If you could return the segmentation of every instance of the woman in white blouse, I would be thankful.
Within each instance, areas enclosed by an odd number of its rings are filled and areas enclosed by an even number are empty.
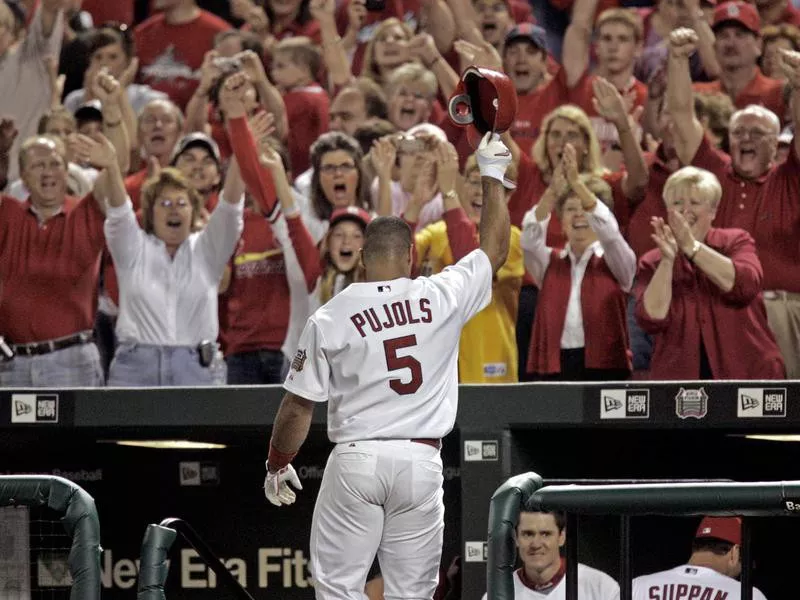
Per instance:
[[[211,367],[215,360],[218,331],[217,290],[223,271],[235,248],[243,228],[243,203],[244,187],[237,163],[233,160],[230,164],[219,203],[202,231],[196,231],[202,205],[201,198],[186,179],[175,169],[164,169],[144,186],[142,193],[142,227],[140,227],[129,199],[110,202],[105,227],[108,246],[116,267],[120,291],[120,309],[116,329],[119,346],[109,372],[109,386],[211,385],[214,381]],[[242,95],[246,81],[244,75],[230,77],[220,97],[226,114],[244,114]]]
[[[611,210],[611,189],[600,177],[578,173],[575,149],[567,144],[550,186],[537,205],[524,216],[521,240],[526,267],[536,281],[540,291],[526,371],[544,380],[616,380],[629,378],[631,366],[626,314],[626,302],[636,270],[636,257],[624,239]],[[554,209],[561,222],[569,244],[562,250],[548,248],[545,243],[550,216]]]

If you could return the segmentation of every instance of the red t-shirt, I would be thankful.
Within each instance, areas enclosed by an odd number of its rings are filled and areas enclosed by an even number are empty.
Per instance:
[[[527,94],[518,95],[518,103],[516,117],[510,129],[512,137],[524,153],[530,155],[535,141],[539,134],[542,121],[552,111],[568,101],[568,93],[564,68],[559,68],[554,77],[548,82]]]
[[[766,77],[756,66],[754,77],[748,85],[740,91],[736,98],[732,98],[734,106],[738,109],[742,109],[751,104],[762,105],[776,114],[784,125],[787,121],[788,106],[784,100],[784,82]],[[729,94],[723,87],[720,79],[710,82],[700,82],[693,85],[693,91],[708,94]]]
[[[176,25],[168,24],[163,13],[152,16],[135,28],[134,37],[140,62],[139,81],[167,94],[179,106],[184,109],[199,83],[201,67],[205,53],[212,49],[215,36],[220,32],[231,28],[230,24],[209,12],[201,10],[199,16],[190,22]]]
[[[9,196],[0,200],[0,281],[3,285],[0,301],[0,334],[11,343],[31,343],[54,339],[93,329],[94,325],[99,258],[105,242],[103,229],[104,217],[91,193],[80,201],[67,197],[63,211],[49,219],[41,226],[29,203],[21,203]]]
[[[310,147],[320,135],[328,131],[329,125],[329,110],[330,100],[326,91],[317,84],[313,84],[291,90],[283,94],[283,98],[286,109],[287,119],[290,124],[290,133],[287,140],[293,173],[302,173],[310,167]]]
[[[134,23],[135,15],[135,0],[83,0],[81,8],[92,15],[94,26],[96,27],[108,21],[114,21],[126,24],[130,26]]]
[[[219,299],[220,335],[226,355],[266,349],[276,351],[281,349],[285,339],[291,315],[290,304],[290,295],[283,249],[274,237],[269,220],[259,211],[245,210],[242,236],[229,265],[231,269],[231,279],[229,287]],[[319,254],[310,235],[304,226],[301,217],[287,218],[290,238],[306,278],[308,293],[313,290],[319,271]]]

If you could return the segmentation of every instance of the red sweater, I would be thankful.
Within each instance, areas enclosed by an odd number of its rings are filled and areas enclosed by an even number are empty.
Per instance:
[[[593,255],[587,265],[581,288],[581,304],[585,342],[585,366],[592,369],[632,369],[627,326],[626,311],[627,297],[603,258]],[[529,351],[527,369],[528,373],[553,374],[561,372],[560,356],[562,337],[571,288],[571,262],[569,256],[561,256],[562,251],[554,249],[541,285]]]
[[[228,120],[228,135],[248,191],[258,203],[260,210],[245,210],[243,234],[231,261],[231,281],[227,291],[219,298],[220,337],[227,355],[264,349],[280,350],[285,339],[291,317],[289,288],[283,249],[273,234],[272,225],[279,215],[273,183],[270,173],[259,163],[255,141],[245,118]],[[312,291],[320,272],[320,262],[317,248],[299,216],[286,218],[290,238],[304,276],[308,292]]]
[[[723,292],[702,272],[683,256],[675,261],[673,273],[672,299],[665,319],[654,319],[644,310],[643,295],[661,259],[659,249],[651,250],[640,259],[634,291],[636,299],[636,319],[644,331],[654,336],[654,351],[649,375],[654,380],[696,379],[700,373],[700,348],[702,340],[715,379],[782,379],[785,375],[784,364],[774,337],[767,323],[766,312],[761,294],[762,268],[756,253],[754,239],[744,230],[711,228],[704,243],[734,261],[735,281],[732,291]]]

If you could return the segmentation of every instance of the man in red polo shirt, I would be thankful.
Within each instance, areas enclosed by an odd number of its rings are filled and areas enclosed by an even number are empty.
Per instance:
[[[757,65],[762,49],[760,33],[761,20],[755,7],[747,2],[736,1],[719,4],[715,9],[712,27],[716,37],[715,46],[717,59],[720,66],[720,76],[717,81],[693,84],[695,91],[703,93],[721,93],[729,95],[736,108],[744,108],[752,103],[762,105],[773,111],[782,121],[787,117],[782,82],[765,77]]]
[[[637,13],[629,9],[614,8],[603,11],[593,23],[598,0],[576,0],[571,22],[565,33],[562,55],[562,62],[570,92],[570,101],[582,108],[590,118],[604,154],[620,141],[615,125],[603,118],[595,109],[593,101],[594,95],[594,81],[598,76],[606,79],[627,99],[631,109],[645,105],[647,98],[647,86],[633,76],[634,66],[642,51],[643,37],[643,27],[641,19]],[[590,74],[589,68],[591,55],[596,55],[596,65]],[[636,131],[636,139],[640,139],[642,131]],[[591,43],[593,34],[595,39],[593,48]]]
[[[199,8],[195,0],[158,0],[154,7],[164,11],[149,18],[135,28],[134,36],[140,63],[139,81],[165,93],[182,109],[186,107],[200,81],[200,71],[205,53],[214,47],[214,38],[220,32],[231,28],[230,24],[216,16]]]
[[[763,288],[769,323],[777,339],[790,378],[800,377],[800,245],[797,240],[800,236],[800,158],[800,140],[795,136],[794,145],[785,163],[777,166],[774,161],[780,129],[777,116],[763,107],[752,105],[733,114],[730,123],[730,156],[714,149],[704,134],[702,125],[695,116],[693,100],[684,93],[690,79],[688,57],[694,50],[696,39],[693,30],[679,29],[672,32],[670,42],[668,101],[673,118],[677,152],[682,161],[711,171],[718,177],[723,189],[723,199],[718,208],[713,225],[724,228],[742,228],[753,236],[764,273]],[[792,97],[792,122],[800,123],[800,53],[790,52],[783,55],[784,70],[794,90]]]
[[[50,138],[34,137],[24,141],[20,151],[20,172],[30,195],[24,204],[6,196],[0,199],[0,281],[3,285],[0,300],[0,335],[15,354],[13,359],[0,362],[0,387],[90,387],[103,385],[103,378],[98,349],[92,341],[92,329],[94,324],[99,257],[104,245],[103,212],[91,193],[81,200],[66,196],[67,172],[63,149]],[[122,190],[122,179],[113,146],[106,141],[102,145],[83,137],[83,147],[101,147],[102,151],[79,157],[109,172]],[[107,180],[102,174],[98,186]]]

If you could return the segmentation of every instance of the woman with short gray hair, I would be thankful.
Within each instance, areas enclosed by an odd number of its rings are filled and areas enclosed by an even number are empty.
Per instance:
[[[668,222],[655,216],[651,221],[654,232],[651,236],[658,246],[640,258],[635,288],[637,321],[644,331],[654,336],[654,351],[649,376],[654,380],[697,379],[781,379],[785,377],[785,367],[774,336],[768,326],[761,288],[763,274],[753,238],[742,229],[720,229],[711,227],[722,195],[720,183],[713,173],[693,167],[684,167],[671,175],[665,184],[663,196],[668,213]]]

